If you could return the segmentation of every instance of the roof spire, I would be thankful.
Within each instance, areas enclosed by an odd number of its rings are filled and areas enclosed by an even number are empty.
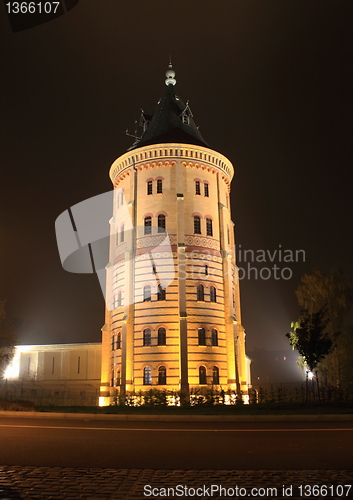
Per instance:
[[[167,86],[170,85],[175,85],[176,83],[175,76],[175,72],[172,67],[171,60],[171,56],[169,56],[170,60],[169,64],[168,69],[166,72],[166,78],[165,83]]]

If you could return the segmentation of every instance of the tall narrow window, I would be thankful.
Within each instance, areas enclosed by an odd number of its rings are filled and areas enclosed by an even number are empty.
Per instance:
[[[209,185],[208,183],[204,183],[204,195],[205,197],[209,197]]]
[[[121,335],[120,331],[117,335],[116,340],[116,349],[121,349]]]
[[[160,366],[158,370],[158,385],[166,385],[166,367],[164,366]]]
[[[213,380],[212,378],[213,385],[219,385],[219,368],[216,366],[214,366],[213,369]]]
[[[158,233],[165,233],[166,231],[166,218],[164,214],[160,214],[159,216],[158,214]]]
[[[195,194],[197,195],[201,195],[200,182],[201,181],[196,180],[195,183]]]
[[[157,193],[159,194],[163,192],[163,188],[162,179],[158,179],[157,182]]]
[[[204,286],[202,284],[198,284],[200,285],[197,285],[197,301],[204,301]]]
[[[113,335],[111,341],[111,350],[113,351],[115,348],[115,335]]]
[[[77,372],[79,375],[80,371],[80,364],[81,366],[80,360],[80,356],[78,356],[78,363],[77,368],[78,370]]]
[[[55,363],[55,359],[53,356],[52,361],[52,374],[54,374]]]
[[[218,331],[216,329],[212,329],[212,346],[218,346]]]
[[[206,344],[206,336],[205,329],[201,327],[202,328],[198,328],[198,345],[203,346],[207,345]]]
[[[150,216],[146,216],[144,220],[144,234],[151,234],[152,232],[152,217]]]
[[[145,367],[143,371],[143,381],[144,385],[151,385],[152,383],[152,374],[151,367]]]
[[[146,346],[151,346],[151,330],[148,328],[143,331],[143,345]]]
[[[158,291],[157,295],[158,301],[162,301],[166,300],[166,290],[165,285],[160,285],[162,284],[158,285]]]
[[[204,272],[204,273],[207,277],[208,273],[208,265],[205,265]]]
[[[120,205],[123,205],[124,203],[124,192],[125,191],[121,190],[120,199]]]
[[[116,385],[119,386],[120,386],[121,382],[121,373],[119,369],[117,372],[117,374]]]
[[[147,195],[152,195],[153,193],[152,180],[149,180],[147,183]]]
[[[227,237],[228,245],[230,245],[230,232],[228,227],[227,229]]]
[[[213,234],[212,223],[212,219],[208,218],[206,218],[206,233],[208,236],[212,236]]]
[[[216,302],[216,288],[213,286],[211,286],[210,289],[210,302]]]
[[[206,383],[206,368],[204,366],[200,366],[199,369],[199,384],[201,385],[205,385]]]
[[[120,243],[124,242],[124,224],[122,224],[120,231]]]
[[[163,327],[162,327],[158,329],[158,345],[166,345],[166,329]]]
[[[201,234],[201,223],[200,216],[194,216],[194,234]]]
[[[122,303],[122,293],[123,292],[119,291],[117,297],[117,307],[121,307]]]
[[[143,300],[144,302],[149,301],[151,301],[151,287],[150,285],[146,285],[143,289]]]

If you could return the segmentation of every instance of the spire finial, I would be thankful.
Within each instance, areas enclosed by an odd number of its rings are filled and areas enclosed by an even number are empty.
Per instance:
[[[170,85],[175,85],[176,83],[175,76],[175,72],[172,67],[171,58],[171,54],[169,57],[169,64],[168,69],[166,72],[166,78],[165,82],[167,86]]]

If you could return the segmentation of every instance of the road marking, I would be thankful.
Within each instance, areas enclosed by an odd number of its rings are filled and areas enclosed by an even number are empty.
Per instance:
[[[60,429],[83,430],[94,430],[117,431],[141,431],[145,432],[148,431],[171,432],[243,432],[306,432],[349,431],[353,431],[353,428],[336,428],[312,429],[308,428],[298,429],[176,429],[172,428],[168,429],[160,428],[121,428],[99,427],[57,426],[24,425],[14,425],[0,424],[0,427],[13,428],[27,428],[50,429]]]

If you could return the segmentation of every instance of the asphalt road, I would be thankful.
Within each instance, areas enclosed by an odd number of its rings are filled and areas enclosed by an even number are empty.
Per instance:
[[[181,421],[172,422],[95,420],[67,419],[38,419],[1,417],[0,422],[0,465],[55,467],[137,469],[169,469],[258,470],[328,470],[353,469],[353,422],[221,422],[207,421],[203,422]]]

